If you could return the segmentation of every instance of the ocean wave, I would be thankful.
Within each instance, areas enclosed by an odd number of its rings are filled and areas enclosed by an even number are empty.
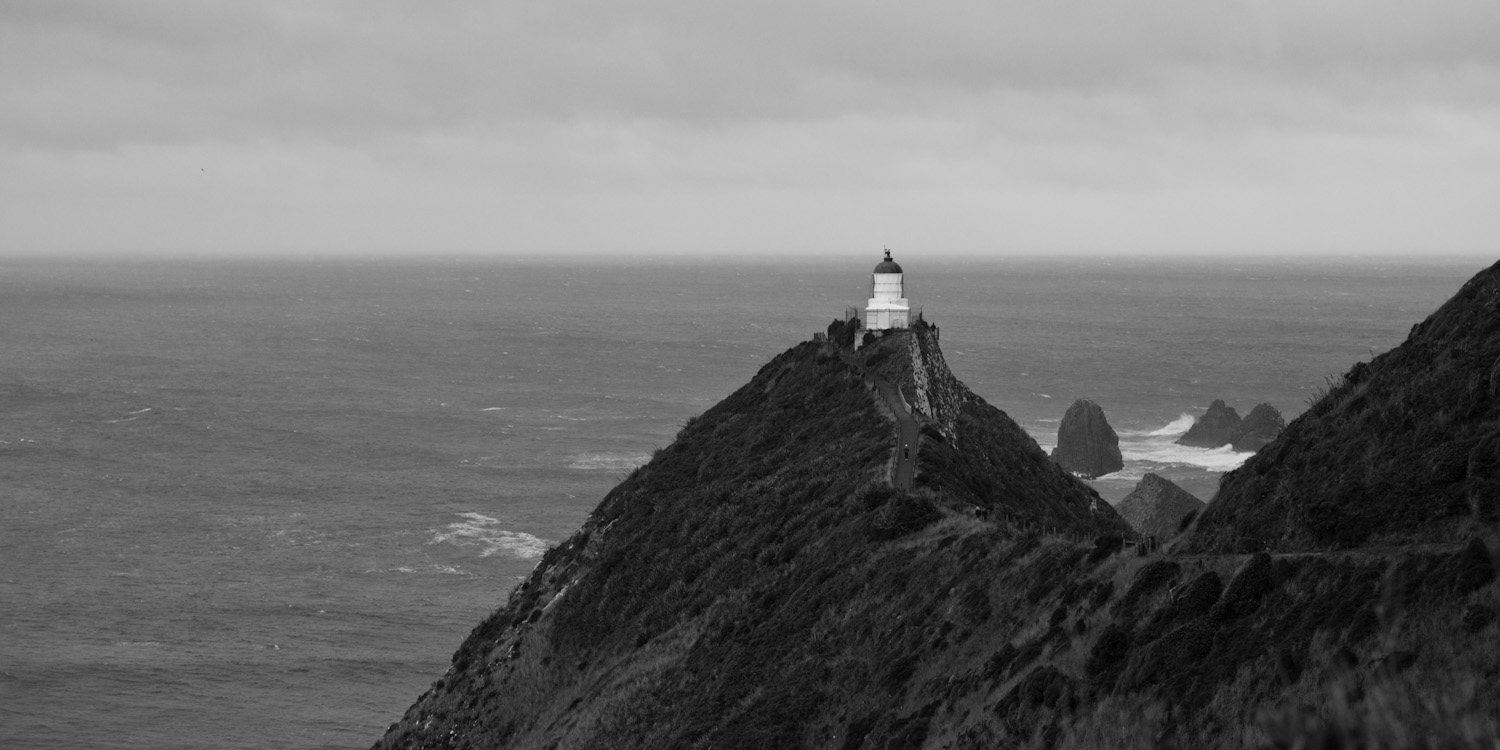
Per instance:
[[[1138,464],[1136,465],[1127,465],[1119,471],[1104,475],[1088,481],[1095,482],[1124,482],[1133,484],[1144,478],[1145,474],[1152,472],[1150,468]]]
[[[1146,437],[1162,437],[1183,435],[1194,425],[1195,418],[1190,414],[1185,412],[1165,426],[1154,430],[1141,430],[1137,431],[1127,430],[1120,430],[1118,434],[1122,436]]]
[[[551,545],[550,541],[525,533],[497,528],[499,520],[477,513],[470,512],[457,514],[465,520],[450,524],[441,531],[435,531],[430,543],[434,544],[447,542],[463,547],[479,547],[481,557],[503,554],[523,560],[541,557]]]
[[[1170,423],[1166,426],[1148,434],[1154,436],[1172,436],[1184,434],[1192,427],[1196,420],[1191,414],[1184,412],[1175,420]]]
[[[378,573],[395,573],[410,574],[432,572],[451,575],[463,575],[464,571],[455,566],[432,564],[427,566],[420,567],[402,566],[391,568],[372,568],[364,570],[365,574]]]
[[[1183,465],[1223,472],[1236,469],[1254,454],[1250,452],[1236,452],[1229,446],[1209,449],[1178,445],[1167,440],[1157,440],[1134,443],[1121,443],[1122,458],[1127,462],[1149,462],[1161,465]]]
[[[605,453],[597,454],[577,454],[571,457],[567,468],[583,470],[629,470],[645,464],[650,460],[650,456],[646,454]]]

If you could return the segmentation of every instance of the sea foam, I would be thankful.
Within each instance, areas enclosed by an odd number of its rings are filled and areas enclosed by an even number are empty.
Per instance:
[[[1136,442],[1121,442],[1122,458],[1127,462],[1148,462],[1165,466],[1191,466],[1216,471],[1229,471],[1237,468],[1254,454],[1250,452],[1236,452],[1229,446],[1209,449],[1178,445],[1168,440],[1158,439]]]
[[[481,557],[489,557],[496,554],[502,554],[520,559],[533,559],[542,556],[551,545],[549,541],[526,533],[499,529],[499,520],[477,513],[470,512],[457,514],[465,520],[447,525],[444,530],[435,531],[430,542],[434,544],[446,542],[463,547],[479,547]]]
[[[1192,427],[1196,420],[1191,414],[1186,413],[1182,413],[1178,418],[1162,428],[1148,433],[1152,436],[1174,436],[1184,434]]]
[[[650,456],[646,454],[626,453],[585,453],[572,456],[567,468],[583,470],[629,470],[645,464],[650,460]]]

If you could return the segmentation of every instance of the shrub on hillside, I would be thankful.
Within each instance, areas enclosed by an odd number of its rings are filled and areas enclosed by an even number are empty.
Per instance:
[[[1096,564],[1108,557],[1117,553],[1123,548],[1124,538],[1119,534],[1106,534],[1096,538],[1092,549],[1087,559],[1090,565]]]
[[[836,319],[827,327],[827,335],[830,342],[840,348],[852,348],[858,335],[859,327],[857,319],[847,321]]]
[[[1490,607],[1478,604],[1472,604],[1465,608],[1461,618],[1461,624],[1465,632],[1471,634],[1477,633],[1496,620],[1497,616],[1496,611]]]
[[[1114,622],[1106,626],[1091,649],[1084,667],[1088,674],[1106,685],[1113,682],[1129,653],[1130,641],[1128,629]]]
[[[1231,580],[1212,612],[1215,619],[1230,619],[1252,613],[1258,605],[1260,598],[1275,587],[1272,557],[1268,554],[1263,552],[1256,554],[1243,564]]]
[[[931,502],[925,498],[908,493],[898,491],[866,518],[866,535],[873,540],[881,541],[894,539],[919,530],[937,520],[942,515]]]
[[[1457,560],[1455,582],[1459,595],[1467,594],[1493,581],[1497,575],[1487,546],[1481,538],[1474,536],[1459,554]]]
[[[1155,613],[1148,624],[1141,631],[1137,641],[1148,642],[1156,639],[1169,629],[1209,613],[1221,594],[1223,586],[1217,572],[1207,571],[1178,589],[1169,604]]]
[[[1208,613],[1221,595],[1224,589],[1222,582],[1218,574],[1213,571],[1207,571],[1191,581],[1179,595],[1176,605],[1180,618],[1185,619]]]
[[[1120,676],[1119,684],[1122,689],[1134,689],[1185,672],[1210,653],[1214,645],[1215,628],[1204,618],[1196,618],[1169,631],[1159,639],[1132,654]]]
[[[1174,580],[1181,570],[1180,564],[1166,560],[1156,560],[1142,567],[1137,573],[1125,595],[1112,608],[1113,612],[1128,618],[1137,604]]]

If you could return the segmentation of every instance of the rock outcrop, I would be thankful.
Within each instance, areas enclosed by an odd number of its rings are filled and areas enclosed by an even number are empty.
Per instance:
[[[1285,420],[1279,411],[1266,402],[1256,406],[1242,421],[1231,442],[1233,449],[1239,452],[1254,452],[1273,441],[1285,427]]]
[[[1116,509],[1139,535],[1153,537],[1162,542],[1176,535],[1184,518],[1191,513],[1199,512],[1205,507],[1205,503],[1170,481],[1153,473],[1147,473],[1132,491],[1116,505]]]
[[[1278,410],[1266,403],[1259,404],[1243,420],[1234,408],[1226,405],[1223,400],[1215,400],[1204,415],[1196,419],[1192,427],[1176,441],[1178,444],[1206,448],[1216,448],[1227,445],[1240,452],[1254,452],[1274,440],[1285,426],[1284,419]]]
[[[1087,478],[1093,478],[1118,471],[1124,467],[1117,434],[1108,423],[1101,407],[1090,400],[1080,399],[1072,404],[1066,412],[1059,426],[1057,444],[1050,457],[1065,469]]]
[[[1197,418],[1192,426],[1176,443],[1193,447],[1216,448],[1231,443],[1241,425],[1241,418],[1235,409],[1226,405],[1222,399],[1213,402],[1203,416]]]

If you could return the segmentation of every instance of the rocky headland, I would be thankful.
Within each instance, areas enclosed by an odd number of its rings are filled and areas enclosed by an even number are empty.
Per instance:
[[[1116,505],[1116,509],[1138,534],[1162,541],[1170,539],[1180,531],[1183,520],[1205,508],[1205,503],[1167,479],[1153,473],[1147,473],[1132,491]]]
[[[1117,434],[1108,423],[1102,408],[1091,400],[1079,399],[1070,406],[1059,425],[1057,444],[1050,457],[1065,469],[1090,479],[1118,471],[1124,467]]]
[[[829,341],[799,344],[768,363],[743,387],[685,426],[676,439],[609,493],[575,536],[549,551],[528,578],[458,646],[450,666],[375,746],[379,748],[994,748],[1491,747],[1500,730],[1500,592],[1494,570],[1500,465],[1500,269],[1484,271],[1394,350],[1354,369],[1242,468],[1227,475],[1219,495],[1176,540],[1153,551],[1087,486],[1052,462],[1021,428],[954,378],[925,325],[880,339],[855,352]],[[898,427],[881,395],[893,387],[921,425],[913,489],[892,486]]]

